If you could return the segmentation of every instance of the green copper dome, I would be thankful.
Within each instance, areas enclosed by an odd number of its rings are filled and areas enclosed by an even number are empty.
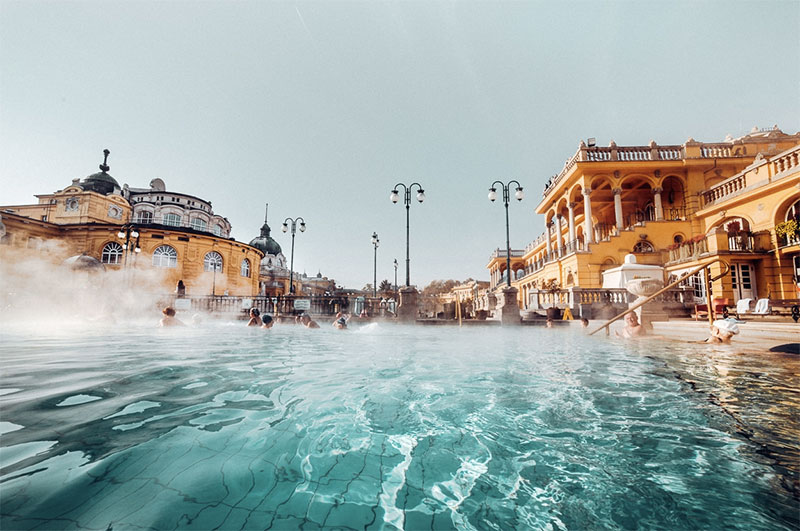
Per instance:
[[[270,237],[271,230],[268,224],[266,222],[261,228],[260,236],[255,238],[249,242],[250,245],[257,248],[266,254],[275,255],[282,253],[282,250],[280,246],[275,240]]]
[[[110,169],[107,162],[110,151],[106,149],[104,152],[104,162],[99,166],[100,172],[89,175],[80,183],[83,189],[92,191],[103,194],[107,194],[112,193],[115,189],[119,189],[120,187],[118,183],[112,176],[107,173]]]

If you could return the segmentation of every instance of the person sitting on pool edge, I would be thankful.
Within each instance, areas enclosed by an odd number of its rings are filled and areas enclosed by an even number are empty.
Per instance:
[[[630,313],[626,314],[624,318],[626,325],[622,332],[618,331],[614,332],[616,336],[622,338],[628,338],[641,337],[646,335],[646,330],[639,322],[637,314],[632,310]]]
[[[175,309],[169,306],[162,309],[163,316],[159,323],[159,327],[176,326],[185,326],[183,322],[179,320],[175,317],[176,313]]]
[[[261,328],[266,329],[271,329],[273,326],[275,321],[274,320],[271,315],[265,314],[261,317],[262,323]]]
[[[257,326],[257,327],[262,325],[262,321],[260,317],[260,311],[256,308],[251,308],[249,312],[250,318],[246,326]]]
[[[297,322],[303,325],[307,328],[311,329],[316,328],[320,328],[319,324],[315,321],[311,319],[311,317],[306,313],[304,313],[297,318]]]

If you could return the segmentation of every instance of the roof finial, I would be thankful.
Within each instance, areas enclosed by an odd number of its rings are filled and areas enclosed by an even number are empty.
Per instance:
[[[108,149],[104,149],[103,154],[104,152],[104,160],[102,164],[98,167],[104,172],[109,172],[110,168],[107,164],[108,154],[109,156],[110,152]]]
[[[266,203],[265,216],[265,224],[267,223],[268,207],[268,203]]]

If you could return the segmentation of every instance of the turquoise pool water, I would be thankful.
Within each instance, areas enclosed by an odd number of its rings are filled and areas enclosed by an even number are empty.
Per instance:
[[[737,352],[734,348],[675,344],[629,343],[586,337],[574,330],[414,327],[375,325],[348,331],[280,326],[266,332],[236,324],[209,324],[203,329],[163,330],[147,326],[47,333],[5,328],[0,336],[0,527],[4,529],[504,529],[798,529],[798,513],[798,380],[800,361],[791,355]]]

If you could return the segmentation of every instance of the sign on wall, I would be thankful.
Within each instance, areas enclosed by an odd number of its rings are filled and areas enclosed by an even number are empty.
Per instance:
[[[309,299],[296,299],[294,300],[294,304],[293,306],[295,310],[309,310],[311,306],[311,303]]]

